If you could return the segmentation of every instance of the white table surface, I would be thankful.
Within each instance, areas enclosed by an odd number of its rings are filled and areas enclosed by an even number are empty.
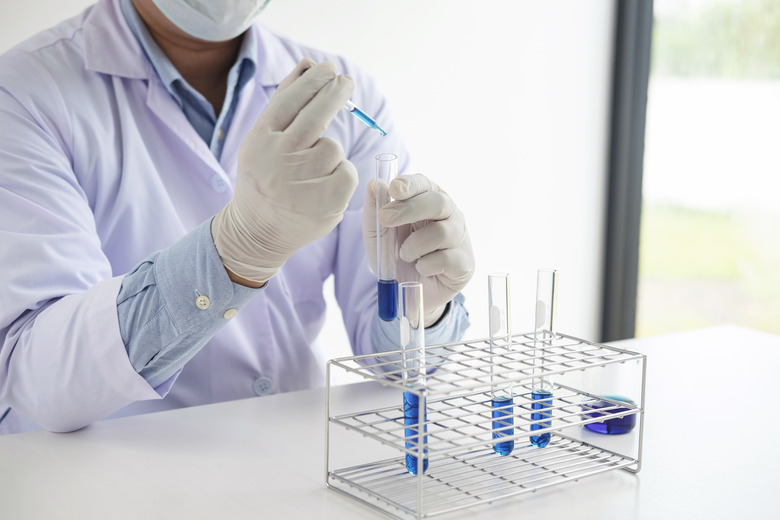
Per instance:
[[[201,518],[368,519],[385,517],[324,486],[325,389],[318,389],[104,421],[68,435],[40,431],[0,437],[0,519],[110,519]],[[616,470],[443,516],[447,519],[484,518],[584,519],[671,518],[741,519],[780,518],[780,430],[777,419],[780,337],[734,326],[724,326],[610,344],[648,355],[644,444],[641,472],[636,475]],[[370,382],[338,388],[347,398],[370,401],[384,398],[388,390]]]

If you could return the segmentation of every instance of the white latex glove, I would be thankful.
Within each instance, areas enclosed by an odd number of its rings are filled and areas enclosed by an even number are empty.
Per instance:
[[[392,180],[389,186],[390,196],[396,199],[379,210],[380,225],[397,228],[397,253],[396,276],[399,282],[420,280],[423,284],[425,311],[425,327],[431,326],[440,318],[448,302],[464,288],[473,275],[475,263],[471,243],[463,215],[449,195],[422,174],[400,175]],[[371,266],[375,273],[377,269],[376,196],[376,181],[370,181],[364,205],[363,232],[365,249]]]
[[[354,82],[349,76],[337,74],[333,63],[315,64],[311,59],[304,59],[280,85],[264,112],[244,139],[239,152],[236,187],[234,197],[215,217],[212,223],[212,236],[222,262],[230,272],[256,284],[262,284],[275,275],[281,265],[299,248],[326,235],[340,222],[358,182],[356,169],[346,158],[339,143],[320,136],[354,91]]]

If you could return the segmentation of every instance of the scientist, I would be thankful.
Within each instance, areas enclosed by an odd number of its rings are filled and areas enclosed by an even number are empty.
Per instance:
[[[83,13],[29,39],[0,57],[0,394],[0,434],[36,428],[70,432],[107,416],[125,415],[322,386],[325,354],[316,340],[326,318],[322,283],[333,274],[336,296],[354,353],[397,348],[397,328],[377,318],[373,186],[376,153],[397,153],[401,173],[408,169],[408,156],[372,79],[346,60],[295,43],[254,22],[265,1],[101,0]],[[381,216],[386,225],[399,228],[399,280],[420,279],[424,284],[427,343],[459,340],[469,322],[460,292],[472,276],[474,261],[464,218],[449,196],[424,176],[417,174],[396,178],[391,188],[398,201]],[[341,108],[351,98],[390,133],[384,138]]]

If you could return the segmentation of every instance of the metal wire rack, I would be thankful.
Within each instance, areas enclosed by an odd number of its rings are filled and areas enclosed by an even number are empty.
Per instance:
[[[403,380],[403,351],[335,359],[328,362],[328,383],[332,369],[340,369],[358,375],[363,379],[416,394],[426,406],[427,416],[419,415],[421,431],[410,441],[399,394],[398,405],[335,413],[339,405],[332,398],[332,387],[327,386],[326,485],[394,518],[426,518],[517,495],[618,468],[638,473],[641,463],[646,358],[641,354],[560,334],[541,344],[534,343],[533,334],[514,335],[509,343],[491,348],[486,339],[426,348],[430,371],[416,378]],[[399,456],[378,460],[369,460],[343,468],[331,468],[335,454],[330,439],[333,425],[399,451]],[[514,385],[513,407],[507,417],[511,417],[511,435],[502,429],[501,441],[514,440],[515,447],[509,456],[499,456],[493,450],[495,427],[491,389],[506,384]],[[589,374],[608,367],[633,374],[638,398],[628,402],[588,388]],[[623,439],[613,448],[607,445],[613,436],[583,433],[584,425],[633,416],[639,419],[628,443]],[[541,373],[555,381],[552,396],[541,415],[532,396],[532,380]],[[414,475],[407,471],[404,453],[428,462],[428,471]],[[530,444],[529,436],[550,433],[551,442],[541,449]]]

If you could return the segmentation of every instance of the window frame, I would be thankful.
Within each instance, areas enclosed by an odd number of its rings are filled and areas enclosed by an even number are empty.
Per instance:
[[[609,166],[607,186],[607,205],[603,287],[601,341],[612,341],[635,337],[639,257],[639,242],[642,200],[644,145],[653,19],[653,0],[630,1],[617,0],[611,108],[611,125],[609,145]]]

